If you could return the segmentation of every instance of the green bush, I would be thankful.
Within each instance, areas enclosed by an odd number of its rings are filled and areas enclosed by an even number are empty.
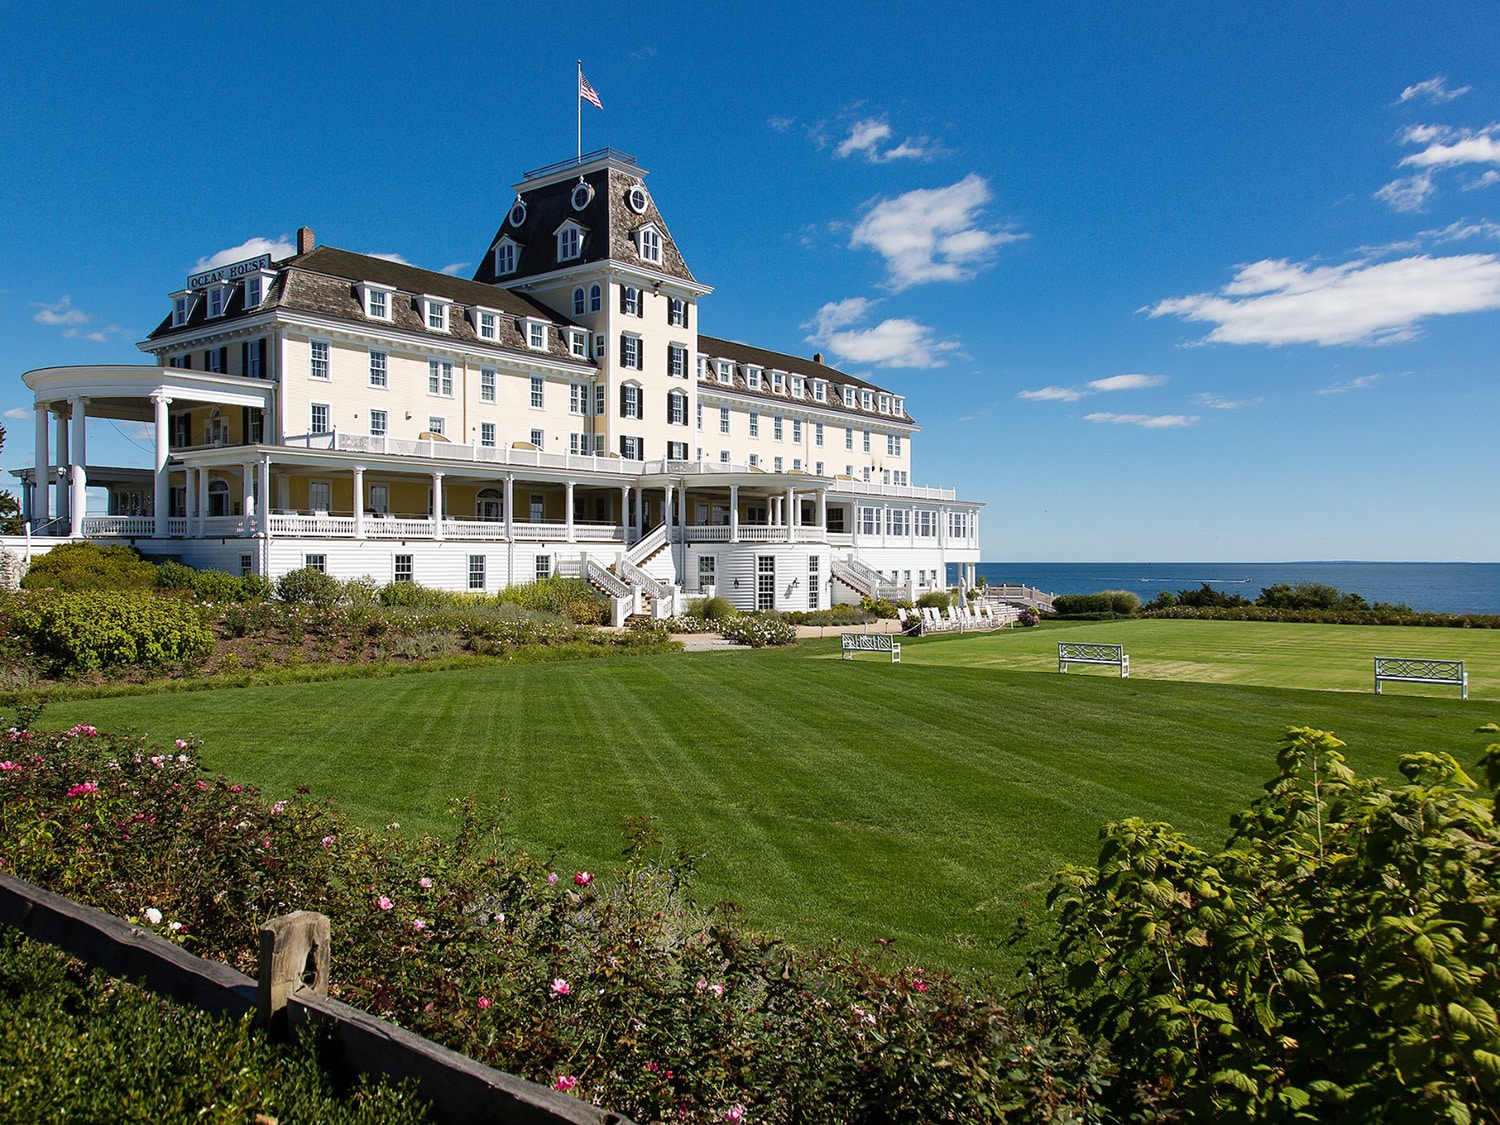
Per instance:
[[[732,619],[719,622],[719,632],[727,639],[754,647],[778,646],[794,644],[797,638],[796,627],[781,619],[756,613],[740,615]]]
[[[553,577],[527,584],[508,587],[497,595],[497,600],[518,605],[525,609],[546,611],[564,617],[577,624],[596,625],[605,623],[608,619],[608,601],[586,581],[580,578]]]
[[[914,608],[913,603],[906,600],[894,601],[883,598],[875,599],[867,595],[861,597],[860,609],[864,612],[880,619],[893,619],[898,616],[897,609],[902,608],[909,610]]]
[[[114,671],[133,667],[162,668],[201,658],[212,650],[213,636],[199,609],[188,602],[151,592],[127,589],[118,591],[49,592],[25,597],[15,615],[14,626],[52,675],[73,676],[96,671]]]
[[[948,609],[953,605],[954,595],[948,591],[942,590],[930,590],[920,595],[917,599],[915,604],[916,608],[927,608]]]
[[[147,589],[157,586],[157,567],[133,548],[125,545],[100,546],[87,540],[62,544],[34,558],[21,586],[28,590],[54,589],[63,591]]]
[[[688,615],[699,618],[707,622],[715,622],[736,616],[741,612],[727,599],[720,596],[709,598],[700,598],[691,600],[688,605]]]
[[[786,611],[779,614],[781,620],[791,625],[830,626],[864,624],[877,620],[876,616],[856,606],[848,605],[835,605],[827,609],[807,612]]]
[[[1071,594],[1058,596],[1053,603],[1055,612],[1061,617],[1102,616],[1106,617],[1131,616],[1138,612],[1141,606],[1139,597],[1131,591],[1107,590],[1091,594]]]
[[[315,568],[305,567],[283,574],[274,584],[276,599],[291,605],[304,605],[327,608],[335,605],[343,595],[342,585],[338,580]]]

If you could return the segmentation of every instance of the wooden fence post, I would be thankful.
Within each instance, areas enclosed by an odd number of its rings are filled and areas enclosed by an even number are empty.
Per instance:
[[[330,970],[330,922],[327,916],[312,911],[300,911],[268,921],[259,931],[260,940],[257,985],[258,1012],[261,1023],[273,1032],[284,1033],[287,1024],[286,1006],[292,994],[303,988],[323,996],[327,996]]]

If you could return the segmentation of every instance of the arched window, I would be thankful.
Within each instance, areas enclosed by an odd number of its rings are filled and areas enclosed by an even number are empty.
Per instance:
[[[496,247],[494,252],[495,270],[496,275],[503,275],[514,273],[517,267],[516,243],[505,238]]]
[[[628,382],[621,385],[621,402],[620,413],[622,418],[634,418],[638,419],[643,417],[642,400],[642,389],[640,384],[635,382]]]
[[[589,312],[594,313],[602,312],[602,289],[601,285],[597,283],[591,286],[589,296]]]
[[[208,489],[208,497],[209,501],[208,516],[226,516],[230,514],[229,507],[229,486],[225,480],[216,478],[210,481]]]
[[[504,517],[503,508],[503,491],[493,488],[487,488],[479,490],[476,499],[476,518],[481,521],[492,522],[502,521]]]
[[[585,312],[585,293],[583,287],[577,287],[573,292],[573,311],[574,315],[583,315]]]
[[[681,391],[671,391],[667,397],[667,420],[669,424],[678,425],[687,425],[687,395]]]

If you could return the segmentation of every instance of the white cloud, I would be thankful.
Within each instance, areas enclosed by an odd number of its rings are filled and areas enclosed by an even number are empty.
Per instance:
[[[806,340],[826,348],[847,361],[885,367],[931,368],[945,365],[944,355],[961,347],[957,342],[934,339],[932,328],[905,318],[889,318],[869,328],[853,327],[868,316],[875,303],[865,298],[855,297],[823,305],[812,321],[802,327],[812,330]]]
[[[886,284],[897,291],[924,282],[967,280],[984,266],[1000,246],[1027,237],[1010,231],[984,229],[978,222],[991,193],[985,179],[973,172],[960,181],[943,188],[915,190],[875,203],[851,233],[850,247],[873,249],[885,259],[888,271]]]
[[[1200,419],[1196,416],[1191,416],[1174,414],[1156,415],[1134,414],[1121,414],[1104,412],[1086,414],[1083,419],[1092,423],[1122,425],[1131,425],[1147,428],[1178,428],[1196,425]]]
[[[22,408],[13,408],[3,411],[3,417],[7,419],[18,420],[26,419],[34,417],[34,412],[26,410]]]
[[[1411,339],[1420,333],[1420,323],[1428,317],[1500,309],[1500,256],[1472,254],[1444,257],[1420,255],[1374,264],[1362,259],[1336,266],[1316,266],[1284,260],[1266,260],[1241,266],[1230,283],[1217,292],[1165,299],[1146,310],[1152,318],[1169,315],[1215,325],[1205,341],[1240,344],[1381,344]]]
[[[294,256],[295,247],[284,234],[274,241],[263,237],[253,237],[236,246],[223,249],[211,255],[199,259],[189,272],[196,273],[267,254],[275,261]]]
[[[1050,385],[1036,390],[1022,390],[1018,392],[1017,397],[1028,401],[1050,401],[1075,402],[1085,397],[1086,392],[1075,388],[1063,387]]]
[[[468,262],[455,262],[443,267],[439,272],[449,275],[456,276],[467,269],[472,263]]]
[[[1490,187],[1500,183],[1500,171],[1491,169],[1485,172],[1480,176],[1462,186],[1462,190],[1468,191]]]
[[[70,296],[65,296],[51,305],[33,301],[32,306],[38,309],[33,318],[36,323],[56,326],[60,325],[75,326],[92,321],[92,315],[72,306]]]
[[[781,133],[788,131],[795,123],[796,119],[792,117],[773,116],[767,120],[767,124],[774,130]]]
[[[1398,99],[1399,104],[1419,99],[1432,104],[1440,104],[1454,100],[1470,92],[1473,87],[1465,86],[1451,90],[1446,87],[1446,76],[1438,76],[1405,88]]]
[[[1500,239],[1500,223],[1487,220],[1473,220],[1463,219],[1451,223],[1445,227],[1421,232],[1419,236],[1439,244],[1465,240],[1476,237],[1495,239]]]
[[[1201,405],[1207,408],[1221,410],[1230,410],[1237,409],[1253,404],[1256,400],[1232,400],[1208,393],[1201,393],[1195,396],[1195,400]]]
[[[854,123],[848,136],[839,145],[835,151],[835,155],[840,158],[845,158],[855,153],[861,153],[870,157],[880,143],[891,136],[892,130],[888,124],[877,119],[867,119]]]
[[[1424,167],[1449,167],[1467,164],[1500,164],[1500,124],[1492,124],[1480,130],[1451,130],[1441,127],[1415,127],[1407,131],[1403,138],[1408,143],[1426,144],[1427,147],[1402,159],[1401,166]]]
[[[1122,374],[1089,381],[1086,386],[1097,392],[1109,392],[1147,388],[1161,385],[1167,382],[1167,377],[1158,375],[1138,374]]]
[[[1378,381],[1382,377],[1378,374],[1369,374],[1371,375],[1360,376],[1344,382],[1318,389],[1317,393],[1325,395],[1346,393],[1353,390],[1367,389]]]
[[[1390,206],[1393,210],[1408,213],[1421,211],[1436,189],[1430,173],[1423,173],[1409,177],[1399,178],[1386,184],[1374,193],[1374,197]]]
[[[368,254],[369,257],[404,265],[413,265],[400,254],[385,252],[373,252]]]
[[[835,150],[835,157],[844,158],[857,154],[872,163],[886,163],[904,159],[922,160],[937,154],[942,150],[926,137],[908,137],[896,144],[888,144],[894,136],[891,126],[882,118],[864,118],[853,123],[848,134]]]

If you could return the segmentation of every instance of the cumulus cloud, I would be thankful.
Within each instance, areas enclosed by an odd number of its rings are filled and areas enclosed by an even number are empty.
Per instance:
[[[467,262],[455,262],[443,267],[439,272],[453,276],[457,276],[468,268],[473,263]]]
[[[371,252],[367,256],[403,265],[413,265],[409,261],[400,254],[388,252]]]
[[[1399,212],[1409,213],[1422,211],[1435,189],[1432,177],[1428,172],[1412,176],[1399,178],[1389,182],[1374,193],[1374,197]]]
[[[1178,428],[1196,425],[1200,419],[1196,416],[1173,414],[1156,415],[1136,414],[1123,414],[1104,412],[1095,412],[1084,416],[1085,421],[1101,424],[1132,425],[1144,428]]]
[[[35,412],[26,410],[22,408],[13,408],[3,411],[3,417],[7,419],[17,420],[33,418]]]
[[[823,305],[812,321],[802,326],[811,330],[807,340],[825,348],[847,361],[883,367],[934,368],[946,364],[945,355],[961,347],[957,342],[935,339],[932,328],[906,318],[889,318],[869,327],[855,327],[868,318],[876,302],[865,298],[855,297]]]
[[[984,206],[991,197],[987,180],[973,172],[960,181],[947,187],[915,190],[875,203],[851,232],[850,247],[875,249],[886,261],[888,273],[886,284],[895,291],[926,282],[967,280],[986,265],[1000,246],[1027,237],[1012,231],[991,229],[980,225]]]
[[[1105,377],[1089,381],[1082,387],[1066,387],[1051,385],[1039,389],[1018,391],[1017,397],[1029,401],[1045,401],[1076,402],[1088,395],[1149,388],[1161,385],[1168,381],[1166,376],[1132,373]]]
[[[74,326],[83,324],[92,320],[92,315],[72,306],[70,296],[64,296],[59,301],[49,304],[35,302],[31,304],[38,310],[33,317],[35,322],[46,325],[59,326]]]
[[[1407,143],[1425,144],[1423,150],[1402,158],[1401,165],[1420,168],[1449,167],[1468,164],[1500,164],[1500,123],[1493,124],[1477,130],[1455,130],[1440,126],[1417,126],[1407,130],[1402,139]]]
[[[1465,86],[1450,90],[1446,85],[1447,81],[1446,76],[1438,76],[1405,88],[1398,99],[1399,104],[1417,100],[1424,101],[1430,104],[1440,104],[1452,101],[1470,92],[1473,87]]]
[[[1500,258],[1490,253],[1441,257],[1419,255],[1381,263],[1358,260],[1335,266],[1318,266],[1284,260],[1264,260],[1239,267],[1232,281],[1217,292],[1165,299],[1145,310],[1152,317],[1177,316],[1189,321],[1215,325],[1204,341],[1239,344],[1381,344],[1414,339],[1427,317],[1500,309]]]
[[[196,273],[267,254],[275,261],[290,257],[296,253],[295,247],[285,234],[274,240],[261,237],[253,237],[236,246],[223,249],[198,260],[189,272]]]
[[[885,163],[905,159],[926,159],[940,151],[928,137],[908,137],[898,143],[890,144],[895,134],[890,125],[882,118],[866,118],[854,122],[850,127],[848,134],[835,149],[835,157],[844,158],[858,154],[871,163]]]

